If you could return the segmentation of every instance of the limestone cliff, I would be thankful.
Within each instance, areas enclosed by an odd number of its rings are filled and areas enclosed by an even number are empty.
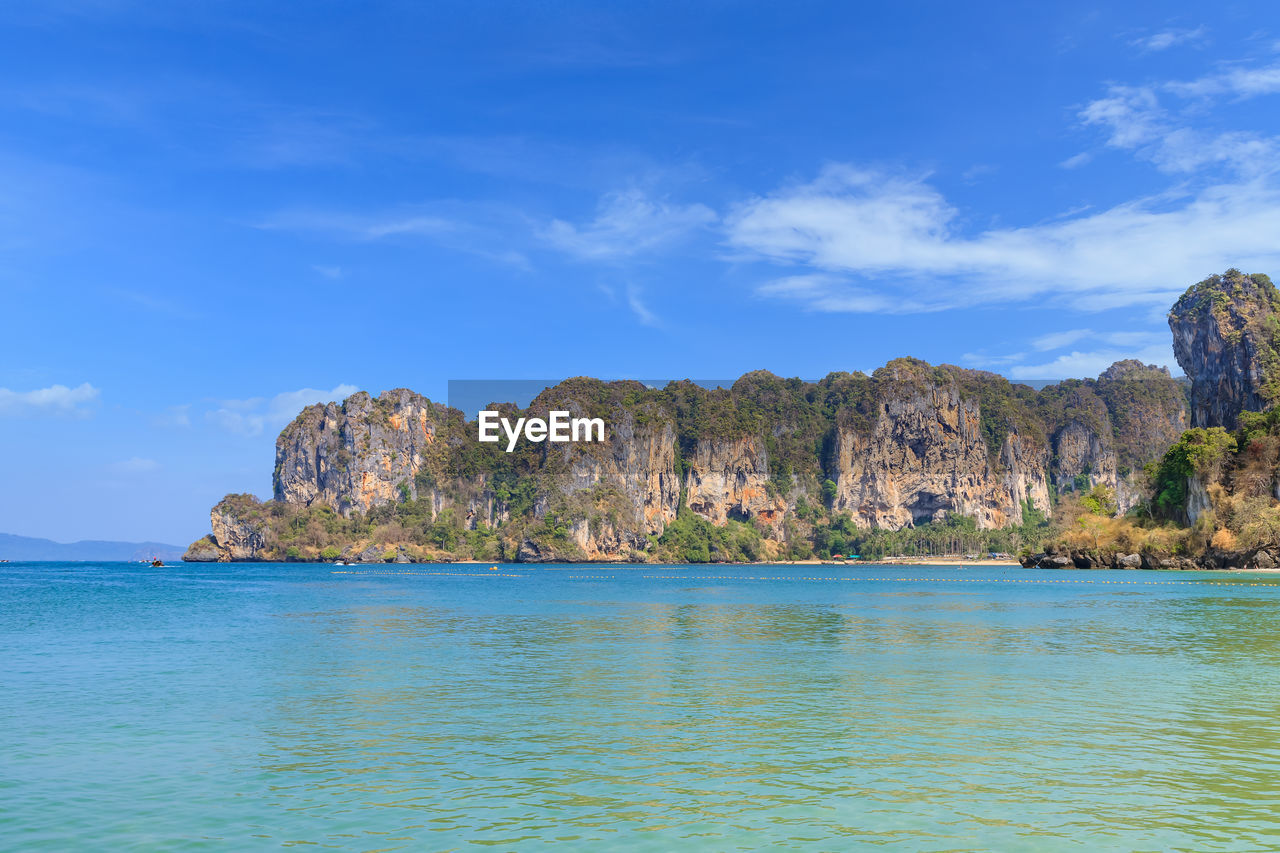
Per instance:
[[[586,443],[519,442],[515,450],[477,441],[476,424],[461,413],[403,389],[309,407],[282,431],[277,442],[273,501],[261,504],[245,496],[231,496],[214,509],[213,534],[192,547],[189,559],[312,559],[326,555],[383,561],[467,556],[498,560],[642,560],[672,552],[673,542],[702,541],[708,559],[741,559],[793,552],[843,513],[857,529],[898,528],[964,515],[985,530],[1017,525],[1028,508],[1048,513],[1054,494],[1105,482],[1122,494],[1164,432],[1186,423],[1183,390],[1164,372],[1135,363],[1117,366],[1102,377],[1035,390],[988,373],[900,358],[870,376],[837,372],[813,384],[756,371],[727,388],[708,389],[683,381],[656,390],[637,383],[574,378],[547,390],[524,409],[503,405],[507,417],[544,417],[554,409],[607,422],[605,441]]]
[[[1280,402],[1280,355],[1276,354],[1280,339],[1280,294],[1265,274],[1246,275],[1233,268],[1222,275],[1213,275],[1187,290],[1169,313],[1175,357],[1191,381],[1190,403],[1192,427],[1236,427],[1240,411],[1260,411]]]
[[[685,488],[687,506],[695,513],[716,524],[723,524],[731,519],[746,521],[754,518],[771,525],[781,520],[788,507],[783,499],[771,494],[768,454],[763,439],[759,437],[707,438],[696,442],[692,453],[686,461]]]
[[[602,560],[628,560],[647,549],[649,536],[661,534],[668,523],[676,517],[679,491],[676,469],[676,438],[674,417],[640,382],[606,383],[582,377],[562,383],[536,397],[526,413],[531,417],[547,417],[551,410],[567,411],[571,417],[599,417],[609,425],[604,441],[539,445],[528,474],[537,484],[537,495],[533,505],[533,520],[521,543],[522,559],[542,561],[573,559]],[[556,533],[561,524],[569,527],[563,535]]]
[[[1131,360],[1116,363],[1095,380],[1067,380],[1042,390],[1039,395],[1043,416],[1050,433],[1051,451],[1050,480],[1057,493],[1086,490],[1102,484],[1114,492],[1119,510],[1124,513],[1144,498],[1143,466],[1159,457],[1187,427],[1188,415],[1183,387],[1169,376],[1167,369]]]
[[[963,394],[954,376],[933,371],[921,363],[901,359],[875,373],[880,387],[878,413],[869,432],[846,418],[837,424],[834,456],[835,510],[850,512],[858,526],[895,529],[956,514],[974,518],[980,528],[996,528],[1021,521],[1024,500],[1047,512],[1050,504],[1044,471],[1048,456],[1036,442],[1012,429],[1001,440],[1000,453],[993,459],[983,429],[980,400]]]
[[[273,492],[277,501],[308,506],[319,501],[346,515],[353,509],[363,512],[382,504],[419,497],[417,477],[437,443],[437,434],[446,416],[445,408],[405,389],[394,389],[374,398],[360,391],[343,402],[309,406],[277,438]]]
[[[228,496],[211,510],[211,534],[191,545],[183,559],[189,562],[225,562],[254,561],[273,558],[274,554],[268,546],[268,537],[272,534],[258,501],[248,496]]]

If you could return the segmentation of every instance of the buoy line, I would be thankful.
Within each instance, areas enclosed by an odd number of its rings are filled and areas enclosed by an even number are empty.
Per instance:
[[[526,577],[526,575],[518,574],[483,572],[437,572],[404,570],[400,571],[384,570],[370,570],[350,571],[332,570],[330,574],[361,575],[389,575],[393,576],[406,575],[435,576],[470,577],[502,577],[515,578]]]
[[[1251,581],[1181,580],[1153,581],[1133,580],[1063,579],[983,578],[897,577],[856,577],[770,576],[695,576],[673,575],[643,575],[647,579],[670,580],[718,580],[807,581],[833,582],[842,581],[964,583],[1014,583],[1060,585],[1073,584],[1124,585],[1264,586],[1271,587],[1280,587],[1280,583]]]
[[[1085,584],[1108,585],[1179,585],[1253,587],[1280,587],[1277,582],[1197,580],[1120,580],[1074,579],[901,577],[867,576],[847,577],[717,575],[638,575],[643,579],[675,581],[794,581],[843,582],[913,582],[936,583],[1011,583],[1051,585]],[[446,572],[403,570],[360,570],[354,571],[332,570],[331,574],[353,575],[478,577],[527,578],[528,574],[481,572]],[[563,579],[580,580],[617,580],[619,575],[560,575]],[[629,573],[628,578],[638,577]]]

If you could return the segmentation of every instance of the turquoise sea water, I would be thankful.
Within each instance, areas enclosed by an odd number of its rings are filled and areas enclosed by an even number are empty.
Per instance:
[[[267,849],[297,844],[350,850],[601,849],[655,850],[1155,850],[1274,849],[1280,845],[1280,582],[1278,576],[1140,572],[1060,572],[978,567],[570,567],[398,566],[341,569],[314,565],[145,566],[45,563],[0,565],[0,847],[8,849]]]

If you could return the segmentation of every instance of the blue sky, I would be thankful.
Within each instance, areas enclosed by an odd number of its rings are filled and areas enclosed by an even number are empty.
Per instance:
[[[207,531],[207,507],[230,490],[269,494],[274,434],[305,403],[404,385],[443,400],[448,379],[503,377],[731,377],[756,368],[815,378],[833,370],[870,370],[901,354],[1032,378],[1094,375],[1122,356],[1173,364],[1164,312],[1185,286],[1229,266],[1280,275],[1280,14],[1272,3],[974,4],[672,3],[135,3],[124,0],[57,0],[0,6],[0,291],[5,319],[0,377],[0,437],[7,447],[0,531],[54,538],[193,539]]]

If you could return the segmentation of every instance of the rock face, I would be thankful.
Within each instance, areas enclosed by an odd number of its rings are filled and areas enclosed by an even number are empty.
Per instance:
[[[1088,486],[1103,483],[1115,488],[1118,483],[1117,456],[1109,441],[1079,421],[1071,421],[1055,434],[1053,443],[1054,447],[1053,475],[1056,483],[1073,484],[1078,477],[1084,477]]]
[[[957,514],[972,517],[984,529],[1020,522],[1025,499],[1047,513],[1050,499],[1043,474],[1048,453],[1024,437],[1011,432],[1002,443],[1002,451],[994,465],[983,433],[979,399],[962,396],[958,382],[928,381],[916,365],[903,360],[876,372],[886,388],[872,429],[868,435],[847,422],[836,430],[835,460],[836,510],[850,512],[858,526],[896,529]]]
[[[687,506],[695,513],[718,525],[731,519],[742,521],[757,518],[770,525],[780,520],[788,507],[783,499],[770,495],[768,454],[763,440],[757,436],[733,439],[707,438],[696,442],[693,453],[686,463],[687,471],[684,482]]]
[[[1220,427],[1235,429],[1240,411],[1260,411],[1277,403],[1280,380],[1280,356],[1276,355],[1280,334],[1280,294],[1265,274],[1246,275],[1232,268],[1223,275],[1215,275],[1189,288],[1169,313],[1175,356],[1192,383],[1190,397],[1191,425],[1195,427]]]
[[[1083,491],[1100,484],[1112,490],[1121,514],[1143,499],[1142,469],[1146,463],[1159,458],[1189,425],[1184,387],[1170,376],[1167,369],[1130,360],[1115,363],[1096,380],[1068,380],[1042,390],[1039,394],[1049,432],[1052,455],[1049,478],[1058,494]]]
[[[346,515],[354,509],[364,512],[377,505],[419,497],[417,476],[436,442],[446,408],[406,389],[394,389],[374,398],[360,391],[340,404],[314,405],[305,409],[280,435],[276,444],[276,463],[273,482],[275,500],[308,506],[319,501]]]
[[[265,524],[260,505],[256,500],[246,496],[229,496],[211,510],[212,534],[192,544],[182,559],[191,562],[223,562],[256,561],[271,557],[268,547],[269,526]]]
[[[573,380],[541,394],[529,407],[530,416],[545,417],[553,410],[568,411],[571,417],[600,417],[610,425],[603,443],[543,443],[539,454],[530,460],[530,475],[539,485],[532,516],[545,525],[548,519],[569,523],[566,546],[557,547],[555,541],[538,544],[529,540],[521,543],[522,560],[545,561],[561,559],[626,560],[646,549],[649,535],[659,535],[676,516],[679,494],[676,470],[676,424],[669,412],[653,402],[636,401],[626,406],[624,397],[644,392],[639,383],[617,383],[612,387],[594,380]]]

